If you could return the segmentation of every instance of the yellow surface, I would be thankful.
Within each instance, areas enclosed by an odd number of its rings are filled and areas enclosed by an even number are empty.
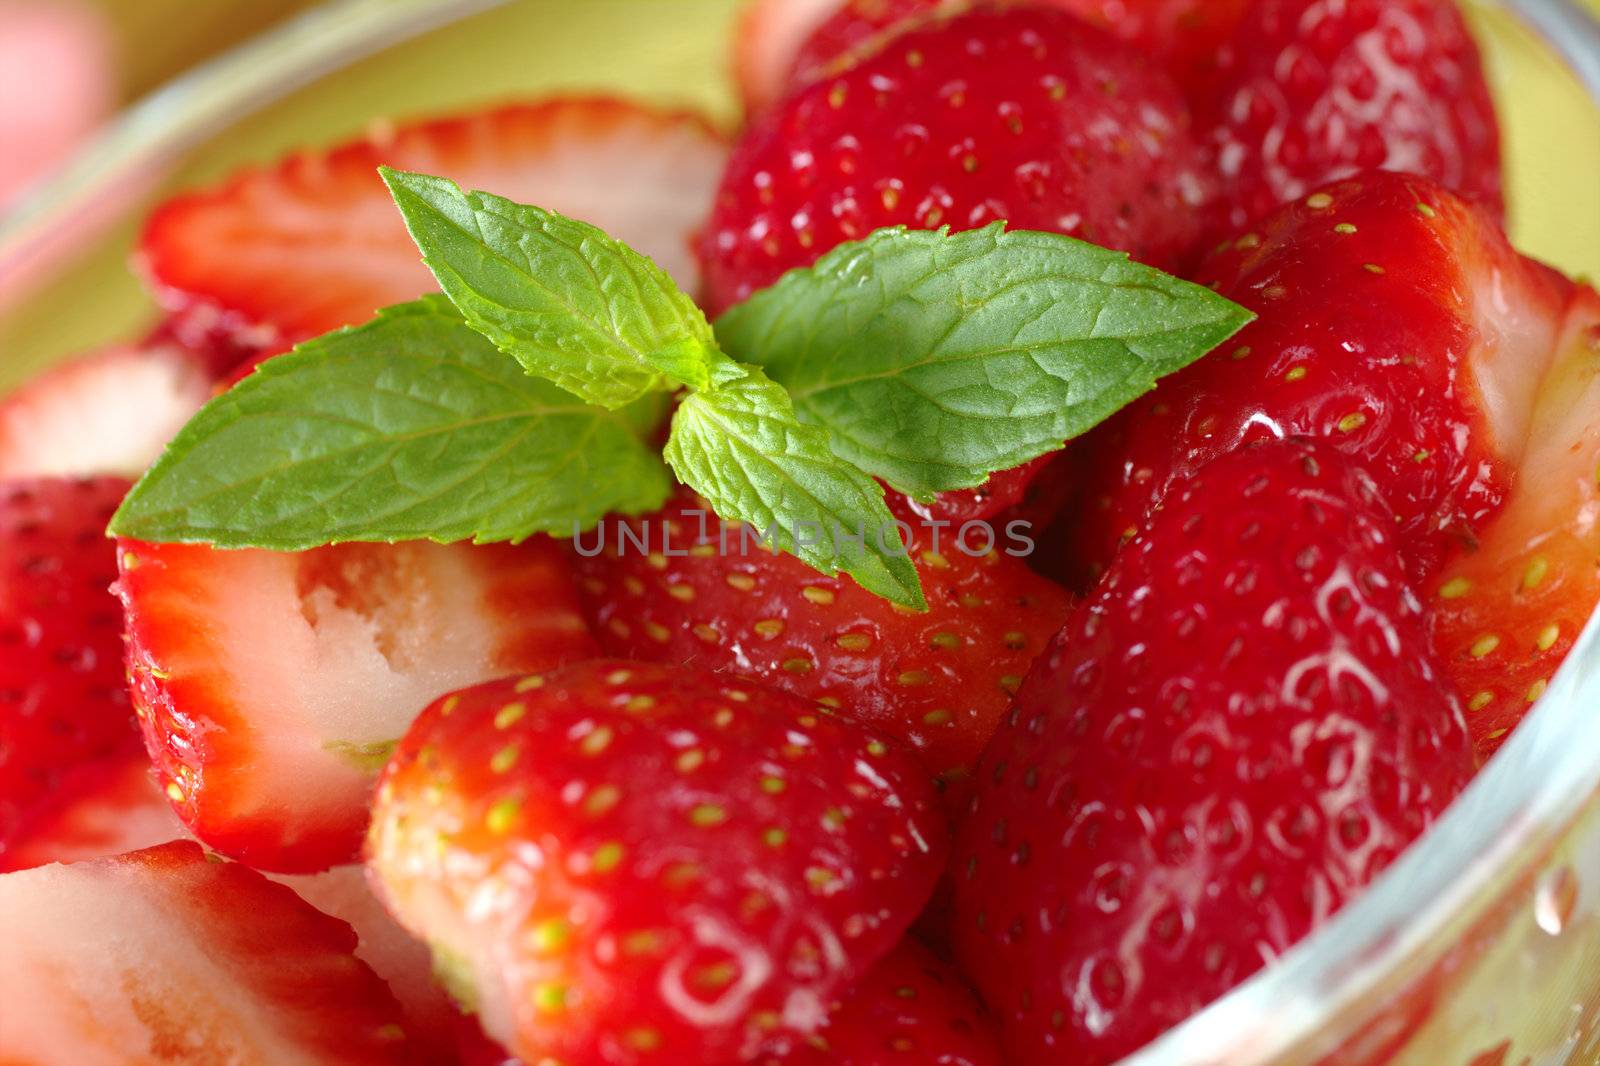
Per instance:
[[[237,124],[168,173],[155,194],[213,179],[245,161],[270,160],[296,147],[337,142],[376,117],[402,117],[459,110],[506,97],[565,90],[603,89],[702,109],[725,126],[736,121],[737,109],[728,72],[729,31],[738,0],[516,0],[511,4],[354,65]],[[1521,248],[1568,271],[1600,278],[1600,110],[1542,46],[1503,14],[1475,11],[1507,137],[1512,235]],[[0,388],[67,352],[135,334],[154,318],[154,310],[124,266],[137,227],[130,217],[64,272],[56,282],[0,313]],[[138,4],[167,5],[177,0],[138,0]]]

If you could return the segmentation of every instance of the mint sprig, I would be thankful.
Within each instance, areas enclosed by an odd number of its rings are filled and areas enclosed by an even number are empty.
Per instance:
[[[981,484],[990,475],[1056,449],[1231,336],[1252,316],[1211,292],[1065,236],[991,228],[960,234],[882,230],[791,274],[710,325],[694,302],[647,258],[588,224],[428,176],[383,169],[382,174],[443,294],[383,310],[372,323],[312,340],[265,365],[200,411],[135,488],[110,524],[114,536],[291,551],[349,540],[515,541],[540,532],[568,535],[589,530],[606,514],[654,511],[671,491],[669,468],[647,441],[675,392],[680,398],[663,454],[672,471],[724,518],[749,523],[820,572],[848,572],[862,587],[910,608],[926,606],[917,573],[901,542],[877,478],[918,497]]]
[[[632,408],[612,413],[586,404],[544,380],[529,376],[465,323],[450,302],[437,295],[383,310],[373,322],[302,343],[294,352],[270,360],[196,414],[129,495],[111,522],[114,534],[146,540],[294,551],[347,540],[516,541],[539,531],[568,536],[613,511],[638,512],[660,507],[671,490],[669,471],[641,438],[664,415],[663,397],[647,397]]]
[[[1007,230],[995,224],[963,233],[885,229],[831,252],[725,313],[715,324],[717,340],[731,356],[759,365],[787,388],[801,418],[828,431],[838,456],[916,497],[977,486],[989,476],[1058,449],[1242,329],[1254,316],[1208,289],[1175,278],[1114,252],[1057,234]]]

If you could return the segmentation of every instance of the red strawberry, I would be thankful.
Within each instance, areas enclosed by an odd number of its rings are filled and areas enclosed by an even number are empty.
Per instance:
[[[61,774],[52,796],[29,817],[26,828],[0,856],[0,873],[32,868],[54,862],[74,862],[114,855],[185,838],[188,833],[155,780],[149,759],[141,749],[77,765]]]
[[[48,799],[72,767],[111,755],[138,752],[137,738],[123,682],[119,613],[115,599],[107,591],[116,574],[114,549],[103,533],[106,523],[129,486],[125,480],[107,478],[90,480],[40,479],[0,483],[0,856],[23,829],[32,808]]]
[[[1060,504],[1060,490],[1067,481],[1065,455],[1053,453],[1035,459],[1018,467],[992,474],[984,484],[975,488],[941,493],[928,502],[917,501],[891,489],[886,490],[886,501],[895,517],[914,527],[937,522],[947,523],[952,534],[957,533],[964,524],[1005,517],[1022,519],[1036,525],[1053,516]]]
[[[986,1016],[958,973],[909,937],[842,998],[822,1030],[794,1050],[762,1059],[764,1066],[998,1066],[1002,1062],[992,1020]]]
[[[719,311],[836,246],[884,226],[972,228],[1003,218],[1016,228],[1059,230],[1132,253],[1156,264],[1170,263],[1198,236],[1198,209],[1208,196],[1185,106],[1172,82],[1110,36],[1060,12],[1041,8],[979,9],[908,30],[847,71],[798,92],[748,130],[734,151],[700,247],[710,310]]]
[[[121,542],[119,591],[127,612],[128,658],[136,707],[163,785],[188,827],[207,845],[259,868],[305,873],[354,860],[359,849],[373,777],[397,738],[426,702],[451,689],[510,672],[543,668],[590,656],[595,648],[577,608],[565,557],[550,540],[537,539],[519,547],[426,544],[344,545],[295,554]]]
[[[482,189],[588,220],[652,256],[692,292],[697,282],[688,240],[703,219],[727,149],[703,121],[687,114],[659,112],[607,98],[568,98],[409,125],[375,127],[368,137],[325,152],[295,155],[271,167],[243,170],[220,186],[171,199],[152,214],[141,239],[139,260],[164,306],[182,315],[201,314],[213,331],[218,318],[234,330],[275,327],[281,346],[366,319],[380,306],[403,302],[436,288],[376,171],[380,164],[448,176],[470,189]]]
[[[977,795],[954,854],[958,955],[1002,1024],[1008,1049],[1018,1062],[1111,1063],[1183,1019],[1293,945],[1356,894],[1430,824],[1471,777],[1474,766],[1460,709],[1430,649],[1421,608],[1407,586],[1394,543],[1394,521],[1369,479],[1325,443],[1270,442],[1218,459],[1172,493],[1150,527],[1130,545],[1031,674],[979,766]]]
[[[1201,88],[1215,73],[1249,0],[1035,0],[1039,5],[1057,8],[1084,20],[1129,43],[1177,78],[1184,87]],[[904,25],[906,21],[970,6],[972,0],[846,0],[795,49],[791,43],[785,53],[790,62],[788,84],[791,88],[818,80],[859,51],[872,48],[877,38]],[[756,42],[741,38],[741,54],[748,51],[753,66],[755,55],[778,52],[778,40]],[[768,0],[768,6],[784,6],[782,0]]]
[[[1197,118],[1209,125],[1225,192],[1224,217],[1228,229],[1239,229],[1284,202],[1304,196],[1319,186],[1365,169],[1384,168],[1423,175],[1456,190],[1498,215],[1503,210],[1498,125],[1475,43],[1452,0],[1256,0],[1226,54],[1210,105],[1197,107]]]
[[[382,979],[402,1007],[409,1034],[427,1062],[453,1062],[458,1013],[450,996],[433,977],[431,954],[425,945],[402,928],[384,907],[375,894],[362,864],[349,864],[314,874],[267,876],[288,886],[319,911],[349,924],[358,937],[354,954]]]
[[[1281,210],[1204,263],[1197,277],[1261,316],[1219,351],[1170,379],[1087,437],[1077,449],[1085,478],[1078,530],[1066,556],[1100,569],[1167,491],[1212,458],[1250,440],[1291,434],[1323,438],[1361,460],[1401,519],[1400,542],[1413,582],[1423,583],[1459,544],[1471,541],[1503,501],[1528,432],[1535,391],[1552,359],[1570,284],[1516,253],[1491,219],[1433,183],[1417,178],[1375,172],[1328,187]]]
[[[316,911],[287,889],[240,865],[216,862],[193,842],[179,842],[111,858],[39,868],[0,877],[0,940],[6,944],[6,966],[0,969],[0,1044],[9,1063],[264,1063],[355,1066],[385,1066],[412,1062],[398,1006],[374,974],[351,954],[356,940],[349,927]]]
[[[46,371],[0,401],[0,478],[115,474],[136,477],[159,455],[165,444],[211,396],[211,381],[203,366],[190,354],[171,344],[112,347],[65,363]]]
[[[809,36],[841,7],[842,0],[746,0],[735,31],[733,66],[741,97],[749,115],[759,115],[786,93],[796,53]]]
[[[935,553],[932,530],[914,526],[914,555],[930,606],[928,613],[906,611],[861,589],[845,576],[826,578],[795,558],[759,547],[755,530],[718,520],[707,506],[686,495],[650,518],[605,523],[599,531],[578,537],[580,590],[597,638],[607,653],[645,661],[681,663],[745,676],[825,704],[917,749],[929,769],[947,782],[965,777],[1027,670],[1066,616],[1067,594],[1005,551],[1026,549],[999,528],[969,533],[965,542],[972,553],[994,548],[978,558],[961,549],[958,530],[942,530]]]
[[[1481,756],[1489,756],[1539,697],[1600,603],[1600,295],[1586,285],[1576,290],[1566,318],[1554,365],[1539,386],[1516,479],[1502,511],[1485,525],[1475,545],[1452,560],[1429,588],[1435,644],[1467,703],[1469,725]]]
[[[734,1061],[770,1039],[816,1031],[830,1001],[893,947],[930,893],[945,855],[944,827],[932,785],[910,755],[795,696],[695,670],[603,660],[464,690],[431,705],[410,728],[382,777],[368,843],[369,861],[390,911],[425,940],[488,1033],[526,1060],[588,1064]]]

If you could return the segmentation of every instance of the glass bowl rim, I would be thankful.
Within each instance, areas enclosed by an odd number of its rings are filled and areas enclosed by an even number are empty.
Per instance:
[[[1285,955],[1125,1060],[1121,1066],[1178,1066],[1184,1064],[1262,1065],[1305,1044],[1396,972],[1418,969],[1418,952],[1452,924],[1474,920],[1492,906],[1497,877],[1540,854],[1592,803],[1600,803],[1600,733],[1585,707],[1600,708],[1600,616],[1598,609],[1543,698],[1448,812],[1361,895]],[[168,83],[128,108],[0,221],[0,281],[26,260],[55,225],[86,209],[124,174],[177,157],[224,127],[341,68],[411,38],[505,4],[512,0],[333,0],[290,19]],[[1569,0],[1500,0],[1546,43],[1600,104],[1600,24]]]

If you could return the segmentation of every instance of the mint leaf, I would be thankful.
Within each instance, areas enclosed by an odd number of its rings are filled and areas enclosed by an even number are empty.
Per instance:
[[[1249,312],[1207,289],[1129,261],[1126,256],[1057,234],[1006,230],[1000,224],[962,233],[886,229],[835,250],[725,313],[716,324],[716,337],[730,357],[758,365],[788,389],[801,419],[827,429],[839,457],[916,496],[980,485],[989,475],[1057,449],[1229,338],[1253,318]]]
[[[711,384],[709,355],[716,343],[703,313],[654,262],[589,224],[482,192],[466,193],[448,179],[384,169],[379,168],[428,267],[469,324],[522,364],[530,374],[543,377],[586,401],[614,409],[650,393],[682,385],[699,388]]]
[[[735,379],[727,372],[720,387],[687,395],[675,413],[665,455],[680,479],[701,495],[718,515],[773,533],[775,544],[823,573],[848,572],[864,589],[908,607],[927,608],[916,570],[903,549],[880,485],[833,454],[825,432],[797,421],[786,391],[755,368],[736,368],[744,373]]]
[[[112,520],[111,533],[148,540],[295,551],[340,541],[454,540],[515,541],[536,532],[570,535],[611,511],[638,512],[660,506],[671,488],[669,472],[638,435],[661,414],[662,400],[650,397],[642,409],[606,413],[532,376],[469,327],[442,296],[434,296],[384,310],[369,324],[325,335],[269,362],[198,413],[134,489]]]

